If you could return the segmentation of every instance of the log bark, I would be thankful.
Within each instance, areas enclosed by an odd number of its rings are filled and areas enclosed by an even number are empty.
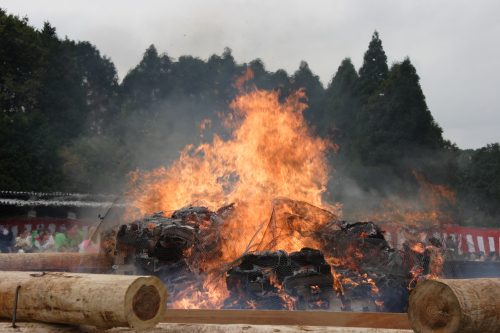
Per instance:
[[[500,330],[500,278],[484,278],[480,279],[447,280],[443,279],[424,281],[411,291],[408,301],[408,315],[410,324],[415,332],[419,333],[434,332],[441,333],[464,332],[496,332]]]
[[[38,321],[50,323],[90,325],[105,329],[115,327],[131,327],[139,329],[148,329],[159,323],[165,316],[167,300],[167,290],[157,277],[61,273],[28,272],[0,272],[0,317],[12,319],[16,288],[20,286],[17,310],[17,320],[22,321]]]
[[[109,259],[97,253],[5,253],[0,255],[0,270],[9,271],[24,271],[43,270],[52,271],[56,270],[61,271],[76,271],[81,263],[83,268],[95,268],[99,267],[104,268],[110,268],[112,265],[112,259]],[[82,257],[86,260],[81,261]]]

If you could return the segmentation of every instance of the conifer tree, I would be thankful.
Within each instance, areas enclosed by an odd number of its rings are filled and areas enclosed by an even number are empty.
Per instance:
[[[345,143],[347,138],[352,133],[356,117],[356,88],[359,77],[350,58],[346,58],[342,62],[328,87],[325,92],[325,112],[322,124],[323,125],[321,133],[324,135],[333,134],[335,139],[340,141],[341,143]],[[346,147],[341,147],[342,151]],[[333,133],[335,131],[338,133]]]
[[[140,63],[133,69],[128,72],[124,79],[122,84],[123,102],[124,108],[128,110],[146,110],[150,108],[152,104],[164,98],[173,88],[173,83],[170,79],[172,75],[172,63],[170,58],[165,54],[158,55],[157,49],[154,45],[150,45],[146,50]]]
[[[487,145],[479,150],[479,152],[471,157],[471,162],[466,166],[462,172],[462,182],[459,188],[458,195],[459,200],[463,209],[464,220],[471,225],[479,225],[485,227],[500,227],[499,219],[500,215],[500,143],[494,143]]]
[[[446,144],[442,136],[442,130],[434,120],[432,115],[428,109],[415,68],[407,57],[402,63],[394,64],[387,79],[379,87],[362,108],[357,118],[358,123],[353,144],[358,160],[365,166],[384,169],[386,173],[390,173],[403,180],[413,180],[412,169],[427,169],[425,156],[430,153],[438,151],[445,148]],[[382,177],[376,177],[372,174],[367,175],[371,182],[375,182]]]
[[[372,40],[370,41],[368,50],[364,54],[363,64],[359,71],[359,76],[360,78],[358,86],[358,94],[360,103],[365,104],[370,96],[376,91],[379,86],[388,76],[389,71],[387,63],[387,58],[377,31],[375,31],[372,36]]]
[[[323,102],[324,88],[320,80],[318,75],[314,74],[306,61],[301,61],[299,68],[293,75],[293,80],[292,89],[305,88],[305,92],[308,99],[308,108],[304,112],[304,117],[314,126],[319,126],[324,116],[324,107]]]

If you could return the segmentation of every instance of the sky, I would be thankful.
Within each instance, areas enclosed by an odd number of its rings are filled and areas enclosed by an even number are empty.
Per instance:
[[[0,6],[8,12],[22,17],[27,16],[31,25],[40,29],[45,21],[50,22],[61,38],[90,42],[113,61],[121,79],[138,64],[147,46],[154,44],[160,53],[166,52],[172,58],[190,54],[205,60],[212,54],[222,54],[225,47],[230,47],[237,63],[246,63],[260,57],[269,72],[284,68],[290,75],[297,70],[301,60],[305,60],[326,87],[343,59],[349,56],[358,70],[374,30],[378,31],[390,65],[408,56],[416,68],[428,106],[436,121],[443,129],[444,138],[456,143],[461,149],[476,149],[500,140],[500,110],[496,93],[500,87],[500,1],[432,1],[422,0],[389,1],[385,0],[369,1],[298,1],[294,0],[252,1],[187,0],[151,1],[108,0],[66,1],[4,0]]]

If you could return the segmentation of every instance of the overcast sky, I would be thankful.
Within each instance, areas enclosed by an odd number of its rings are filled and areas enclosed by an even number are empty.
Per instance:
[[[221,54],[226,46],[230,47],[237,62],[242,63],[261,58],[270,72],[282,68],[290,74],[297,70],[301,60],[305,60],[326,86],[344,57],[350,57],[358,70],[374,29],[378,30],[390,64],[409,56],[421,79],[421,85],[434,118],[444,130],[444,137],[456,143],[463,149],[484,147],[487,143],[500,142],[500,113],[497,94],[500,89],[500,1],[380,1],[276,1],[212,1],[141,1],[109,0],[103,1],[3,0],[1,6],[9,13],[28,17],[31,25],[40,29],[47,20],[55,27],[60,37],[91,42],[104,54],[113,60],[121,79],[139,62],[145,49],[154,43],[159,52],[177,58],[182,55],[193,55],[205,60],[212,54]]]

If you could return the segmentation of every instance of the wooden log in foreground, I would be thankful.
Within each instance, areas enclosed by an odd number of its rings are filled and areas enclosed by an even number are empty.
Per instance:
[[[160,323],[153,329],[146,331],[149,333],[171,333],[175,332],[184,333],[206,333],[210,332],[225,333],[274,333],[278,332],[283,333],[301,333],[305,332],[340,333],[413,333],[413,330],[402,330],[362,328],[348,328],[317,326],[278,326],[248,325],[244,324],[232,325],[198,324],[170,324]],[[115,328],[111,330],[103,331],[94,327],[84,326],[52,324],[19,322],[16,329],[12,328],[11,323],[0,323],[0,333],[9,333],[13,332],[20,333],[31,333],[35,332],[40,333],[124,333],[136,333],[145,332],[127,328]]]
[[[168,309],[162,323],[208,324],[230,325],[235,324],[262,325],[289,325],[312,326],[326,326],[360,328],[401,329],[407,330],[411,329],[408,320],[407,314],[403,313],[382,313],[348,312],[312,311],[289,311],[267,310],[216,310],[194,309]]]
[[[81,263],[83,268],[110,268],[112,264],[112,259],[108,259],[103,256],[99,257],[99,253],[2,253],[0,256],[0,270],[9,271],[23,271],[44,270],[51,271],[55,270],[76,271]]]
[[[429,280],[422,283],[411,291],[408,301],[408,313],[409,321],[414,331],[418,333],[433,332],[445,333],[460,332],[500,332],[500,278],[482,278],[478,279],[446,280]]]
[[[7,318],[12,318],[14,309],[16,288],[20,286],[17,308],[17,321],[39,321],[49,323],[54,323],[84,325],[90,325],[102,328],[122,327],[127,326],[139,329],[148,329],[159,323],[165,317],[167,298],[167,291],[162,282],[156,277],[140,276],[86,274],[64,273],[23,272],[0,272],[0,317]]]

